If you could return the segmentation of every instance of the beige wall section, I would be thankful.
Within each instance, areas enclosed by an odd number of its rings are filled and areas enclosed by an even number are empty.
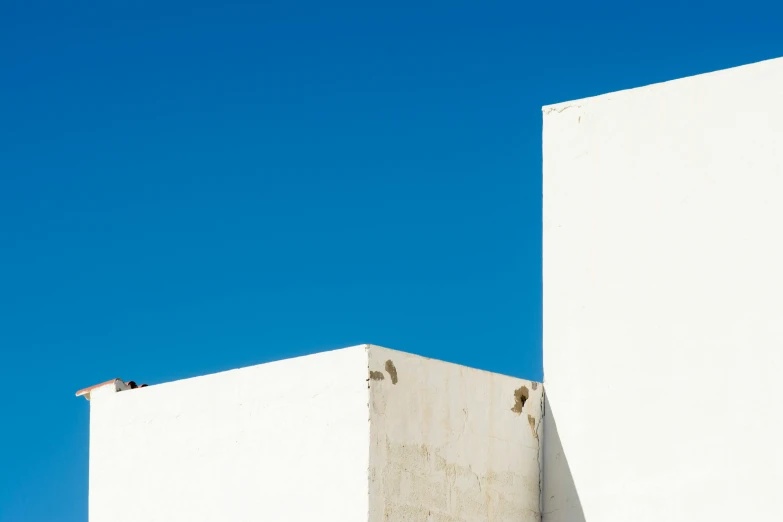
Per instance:
[[[783,90],[783,60],[774,61],[544,108],[544,370],[548,402],[546,432],[544,521],[659,522],[783,520],[783,423],[777,391],[783,371]]]
[[[368,485],[367,481],[369,432],[368,417],[367,356],[365,345],[196,378],[114,393],[114,388],[97,390],[91,398],[89,521],[94,522],[217,522],[301,521],[365,522],[368,514]]]
[[[540,384],[371,346],[369,350],[370,390],[370,522],[479,522],[539,522],[539,492],[540,474],[539,441],[542,436],[540,423],[543,391]]]

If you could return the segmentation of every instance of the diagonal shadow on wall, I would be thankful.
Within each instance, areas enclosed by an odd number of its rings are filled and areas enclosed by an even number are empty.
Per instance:
[[[557,427],[556,414],[549,402],[548,398],[545,393],[545,409],[543,430],[544,434],[542,462],[543,470],[542,513],[542,522],[586,522],[585,516]]]

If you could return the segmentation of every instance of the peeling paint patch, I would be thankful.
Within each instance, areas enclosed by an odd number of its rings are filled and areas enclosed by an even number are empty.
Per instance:
[[[369,374],[370,379],[373,380],[377,381],[384,380],[384,377],[385,378],[383,373],[379,371],[370,371]]]
[[[538,439],[538,434],[536,428],[536,419],[532,415],[528,414],[528,421],[530,425],[533,436],[537,441]]]
[[[490,469],[483,472],[475,472],[471,466],[452,461],[442,454],[439,448],[424,444],[391,442],[386,436],[386,453],[388,459],[380,470],[379,476],[384,494],[380,501],[382,512],[371,520],[425,522],[467,522],[480,521],[495,522],[540,520],[539,513],[530,505],[528,496],[520,494],[519,490],[526,491],[534,485],[532,479],[537,477],[524,476],[515,471],[498,471]]]
[[[385,369],[389,374],[391,378],[392,384],[397,384],[398,380],[398,376],[396,368],[392,360],[387,360],[385,364]]]
[[[529,392],[526,386],[522,386],[514,392],[514,398],[515,402],[511,410],[518,415],[520,415],[529,396]]]

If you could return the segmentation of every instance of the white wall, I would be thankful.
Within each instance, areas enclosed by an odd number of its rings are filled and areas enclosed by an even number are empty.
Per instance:
[[[369,365],[371,376],[370,522],[392,521],[419,522],[531,522],[540,520],[539,499],[540,466],[539,443],[543,387],[536,383],[459,366],[377,347],[370,347]],[[516,398],[526,394],[525,402]]]
[[[544,108],[544,369],[548,402],[546,434],[544,520],[605,522],[783,520],[783,426],[777,390],[783,365],[783,60],[775,61]]]
[[[195,522],[306,521],[363,522],[367,520],[369,448],[367,356],[364,346],[347,349],[117,393],[93,393],[91,403],[90,458],[90,522]]]

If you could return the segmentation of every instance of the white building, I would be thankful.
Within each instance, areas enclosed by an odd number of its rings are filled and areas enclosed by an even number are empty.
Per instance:
[[[544,108],[543,300],[544,380],[548,402],[546,432],[556,423],[559,442],[545,441],[544,510],[548,521],[630,522],[757,521],[783,520],[783,422],[776,392],[783,364],[783,59],[738,68]]]
[[[541,410],[544,390],[539,384],[366,345],[132,390],[119,379],[79,392],[91,399],[89,512],[90,522],[299,521],[361,522],[386,520],[429,521],[539,520]]]
[[[362,346],[139,389],[117,380],[78,392],[91,399],[90,460],[90,522],[169,521],[429,521],[660,522],[783,520],[783,425],[775,392],[783,360],[783,59],[544,108],[544,364],[546,396],[542,385],[371,346]]]

